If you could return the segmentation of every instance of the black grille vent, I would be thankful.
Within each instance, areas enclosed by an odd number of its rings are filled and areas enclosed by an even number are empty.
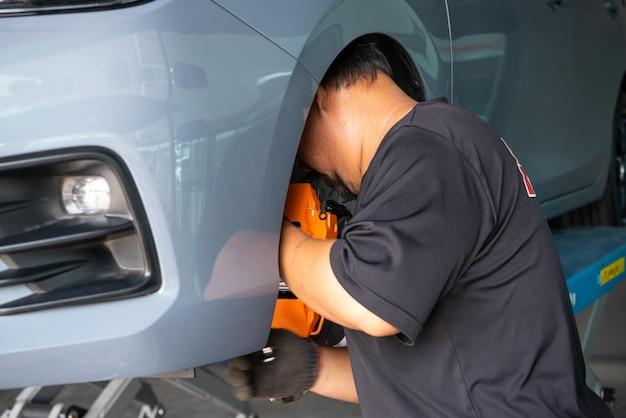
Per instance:
[[[21,313],[39,309],[138,296],[158,290],[160,283],[156,258],[144,211],[128,172],[115,156],[105,151],[92,148],[61,153],[32,155],[22,159],[0,161],[0,315]],[[111,187],[111,207],[109,212],[92,215],[70,215],[65,211],[60,194],[62,180],[69,176],[96,176],[105,178]],[[27,289],[25,293],[8,292],[8,287]],[[14,298],[15,293],[23,296]]]

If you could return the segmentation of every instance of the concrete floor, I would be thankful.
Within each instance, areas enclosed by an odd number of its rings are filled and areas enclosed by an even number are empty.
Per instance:
[[[626,318],[626,282],[622,282],[608,297],[591,351],[591,366],[600,379],[605,385],[616,389],[617,401],[613,407],[616,418],[626,418],[626,328],[623,323]],[[250,404],[252,410],[258,413],[261,418],[296,418],[357,418],[361,416],[358,406],[335,401],[309,394],[299,401],[285,405],[272,403],[265,401],[255,401]],[[152,379],[147,380],[167,410],[167,417],[178,418],[200,417],[231,418],[235,415],[215,402],[194,396],[162,380]],[[87,406],[97,395],[98,391],[93,387],[86,385],[70,385],[60,394],[59,401],[68,401],[78,405]],[[14,391],[0,391],[0,413],[8,406],[18,392]],[[137,418],[139,410],[139,405],[132,405],[122,418]],[[582,312],[578,319],[583,328],[589,312]]]
[[[303,398],[291,404],[277,404],[267,401],[254,401],[250,403],[250,409],[262,418],[360,418],[359,406],[323,398],[310,393]],[[175,418],[205,417],[210,418],[234,418],[236,414],[217,402],[195,397],[163,381],[153,379],[149,382],[160,401],[166,409],[166,417]],[[64,389],[57,399],[58,402],[86,407],[96,398],[98,392],[94,387],[87,385],[72,385]],[[0,392],[0,414],[12,402],[19,391]],[[121,418],[137,418],[140,411],[140,405],[132,404]]]
[[[591,347],[590,366],[599,377],[604,386],[615,388],[617,400],[613,408],[616,418],[626,418],[626,297],[626,280],[617,286],[612,293],[608,295],[604,309]]]

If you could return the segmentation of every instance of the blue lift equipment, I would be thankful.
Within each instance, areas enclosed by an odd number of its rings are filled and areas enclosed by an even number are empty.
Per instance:
[[[608,402],[612,402],[613,394],[612,390],[603,386],[593,371],[589,368],[591,343],[605,304],[606,297],[625,276],[626,244],[626,228],[608,227],[596,227],[594,228],[570,228],[559,231],[553,231],[554,240],[561,259],[568,286],[570,299],[575,314],[579,314],[587,308],[591,306],[591,312],[581,337],[582,349],[586,359],[587,367],[587,385]]]

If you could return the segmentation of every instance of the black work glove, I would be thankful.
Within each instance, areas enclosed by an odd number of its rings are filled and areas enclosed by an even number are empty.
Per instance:
[[[252,398],[266,398],[287,402],[298,399],[313,385],[318,376],[319,358],[319,347],[309,340],[301,338],[286,330],[271,330],[266,349],[241,357],[235,358],[229,362],[229,374],[226,380],[232,385],[237,399],[246,400]]]

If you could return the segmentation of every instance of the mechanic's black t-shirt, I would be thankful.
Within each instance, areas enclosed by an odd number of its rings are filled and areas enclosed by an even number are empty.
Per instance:
[[[565,281],[551,235],[529,180],[506,144],[487,124],[468,112],[443,102],[434,100],[420,103],[386,134],[363,178],[354,213],[331,250],[331,265],[340,283],[357,301],[402,332],[394,337],[372,337],[362,332],[346,329],[350,356],[363,415],[367,418],[447,417],[548,418],[611,416],[606,405],[585,386],[585,369]]]

